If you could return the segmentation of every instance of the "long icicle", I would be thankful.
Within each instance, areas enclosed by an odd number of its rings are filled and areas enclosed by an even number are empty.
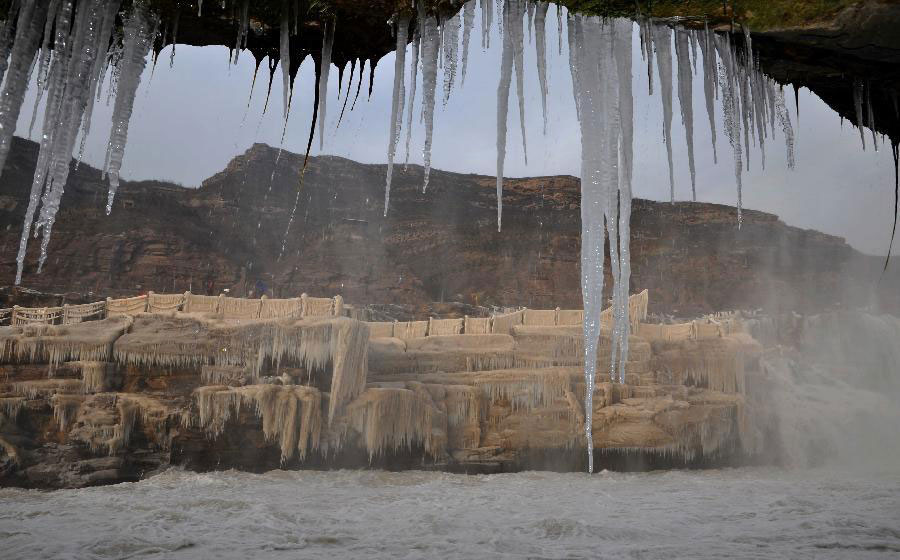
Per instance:
[[[463,8],[463,25],[462,48],[461,85],[465,83],[468,63],[471,32],[474,24],[475,12],[475,1],[468,1]]]
[[[677,64],[678,80],[678,96],[681,112],[682,121],[685,131],[692,191],[692,200],[696,203],[696,173],[694,155],[693,122],[693,101],[692,84],[693,78],[689,56],[689,32],[681,30],[675,30],[675,55]]]
[[[714,92],[717,87],[717,62],[714,48],[711,43],[712,39],[711,32],[707,26],[699,43],[701,54],[703,61],[704,83],[704,94],[707,113],[710,129],[713,152],[714,164],[717,164],[717,135],[714,111]]]
[[[671,129],[672,119],[672,70],[671,37],[670,29],[666,24],[652,26],[653,42],[657,50],[656,54],[660,83],[664,122],[664,141],[666,145],[669,174],[670,190],[670,201],[674,204],[675,198],[674,165],[673,163]]]
[[[405,57],[408,35],[409,20],[408,16],[403,16],[397,21],[394,79],[391,112],[389,127],[389,138],[387,156],[387,165],[385,191],[384,216],[387,216],[390,198],[390,192],[396,148],[399,138],[403,114],[404,100],[405,66]]]
[[[496,181],[497,203],[497,227],[500,232],[502,228],[502,202],[503,180],[506,154],[509,95],[511,86],[513,68],[516,55],[515,51],[517,40],[521,52],[521,35],[514,32],[517,24],[520,32],[523,14],[521,0],[505,0],[502,18],[503,27],[501,63],[497,97],[497,172]]]
[[[425,137],[423,149],[424,180],[422,189],[423,193],[427,190],[430,177],[432,144],[434,121],[434,113],[437,84],[437,68],[439,53],[440,31],[438,27],[436,18],[432,16],[426,16],[422,28],[422,71],[423,75],[422,82],[422,112],[425,130]]]
[[[323,35],[323,43],[321,57],[318,99],[319,97],[318,118],[318,128],[320,143],[320,151],[324,150],[325,123],[327,103],[327,92],[329,75],[331,64],[332,50],[334,39],[334,29],[335,25],[333,21],[329,21],[325,23]]]
[[[412,47],[412,57],[410,65],[410,72],[411,76],[410,83],[410,93],[408,101],[407,116],[404,169],[408,168],[414,111],[414,105],[416,96],[418,73],[418,69],[421,46],[421,31],[417,28]]]
[[[575,17],[575,44],[570,40],[569,48],[574,50],[572,73],[581,133],[581,206],[582,228],[581,245],[582,295],[584,306],[585,410],[585,433],[588,457],[588,473],[593,472],[593,401],[597,364],[597,349],[600,335],[603,300],[605,221],[611,214],[610,201],[618,188],[618,143],[620,132],[618,120],[618,81],[616,63],[613,59],[612,23],[594,18]]]
[[[37,51],[46,15],[44,3],[33,0],[23,0],[19,11],[14,42],[10,53],[9,64],[3,91],[0,95],[0,172],[2,172],[8,154],[28,83],[28,73]]]
[[[549,4],[545,2],[538,2],[536,8],[536,12],[534,17],[535,39],[535,44],[537,60],[537,69],[541,94],[541,101],[543,121],[543,134],[546,135],[548,122],[547,109],[548,86],[547,79],[546,32],[546,18],[549,7]]]
[[[621,324],[617,326],[618,344],[620,357],[618,367],[618,379],[621,384],[625,381],[625,367],[629,357],[629,337],[631,333],[631,318],[629,314],[629,302],[631,269],[630,262],[630,228],[632,197],[634,114],[632,84],[632,59],[631,44],[633,29],[632,22],[627,19],[617,19],[616,24],[616,41],[615,48],[618,73],[619,95],[618,105],[621,134],[619,149],[619,194],[618,198],[619,238],[619,273],[616,282],[619,294],[619,320]]]
[[[113,114],[112,125],[104,169],[109,178],[109,191],[106,211],[108,216],[111,212],[115,195],[119,185],[119,174],[124,156],[129,124],[138,87],[152,41],[151,32],[155,28],[154,19],[143,1],[139,0],[133,4],[132,13],[124,28],[124,48]]]

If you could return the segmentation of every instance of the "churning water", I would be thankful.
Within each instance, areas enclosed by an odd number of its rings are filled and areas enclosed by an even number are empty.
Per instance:
[[[201,474],[172,470],[138,483],[52,492],[0,489],[0,549],[4,558],[376,558],[721,558],[881,558],[900,554],[900,472],[866,473],[812,469],[745,468],[709,471],[677,471],[629,474],[603,472],[599,474],[532,472],[474,477],[431,472],[392,473],[379,471],[294,472],[276,471],[261,475],[233,472]]]

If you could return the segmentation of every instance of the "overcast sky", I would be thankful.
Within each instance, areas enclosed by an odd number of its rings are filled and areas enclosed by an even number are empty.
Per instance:
[[[178,46],[173,67],[169,67],[170,47],[162,52],[151,81],[149,63],[142,80],[131,124],[122,174],[125,179],[165,179],[191,187],[224,168],[228,161],[257,141],[278,146],[282,128],[282,94],[280,70],[275,75],[268,112],[262,113],[268,78],[264,61],[246,112],[254,63],[246,52],[237,65],[228,66],[228,50],[223,47],[190,47]],[[767,141],[767,169],[761,170],[759,150],[751,153],[751,171],[744,174],[744,207],[777,213],[788,224],[843,236],[856,248],[875,255],[886,253],[893,216],[893,160],[888,146],[875,153],[867,133],[867,151],[862,150],[858,131],[845,123],[817,97],[806,90],[800,91],[800,127],[794,107],[792,90],[786,89],[789,111],[797,133],[797,168],[787,170],[784,140],[780,133]],[[565,37],[562,54],[558,54],[555,7],[551,7],[547,23],[550,129],[543,135],[534,43],[525,44],[525,100],[529,155],[527,167],[522,154],[516,103],[511,99],[506,176],[579,174],[580,136],[575,114]],[[476,15],[465,85],[458,80],[446,106],[438,98],[432,161],[434,168],[493,175],[496,168],[496,100],[501,41],[495,28],[489,50],[481,49],[480,15]],[[339,129],[336,125],[344,97],[338,98],[337,70],[330,75],[324,152],[368,163],[385,163],[395,55],[390,54],[377,62],[374,94],[367,100],[368,68],[363,79],[363,91],[354,111],[348,107]],[[635,107],[635,196],[668,201],[669,191],[665,146],[662,140],[662,111],[658,81],[649,97],[646,67],[635,27],[633,44]],[[734,204],[736,199],[733,161],[722,126],[721,106],[716,104],[719,163],[714,165],[702,84],[702,66],[693,81],[697,188],[699,201]],[[305,149],[312,108],[314,73],[311,58],[305,59],[297,76],[284,148],[297,153]],[[673,92],[673,136],[677,198],[690,199],[690,179],[677,95]],[[104,97],[95,109],[92,131],[87,142],[86,161],[99,167],[103,162],[111,114]],[[416,117],[413,128],[411,162],[422,162],[423,128]],[[26,136],[35,94],[34,86],[29,91],[16,134]],[[397,158],[404,160],[403,140]],[[421,100],[421,73],[416,108]],[[313,154],[319,153],[316,137]]]

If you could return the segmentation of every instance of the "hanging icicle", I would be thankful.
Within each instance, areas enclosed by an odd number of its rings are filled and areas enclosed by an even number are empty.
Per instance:
[[[717,133],[714,112],[714,96],[717,89],[717,64],[714,46],[712,43],[712,34],[707,26],[699,42],[700,50],[702,58],[705,103],[706,107],[710,130],[714,164],[717,164]]]
[[[693,120],[693,99],[692,86],[693,78],[689,56],[689,32],[682,30],[675,30],[675,55],[677,64],[678,80],[678,98],[681,111],[682,123],[685,129],[689,168],[691,180],[692,194],[692,200],[696,203],[696,175],[694,155]]]
[[[522,25],[524,8],[522,0],[505,0],[503,10],[502,20],[504,31],[502,39],[503,43],[497,101],[497,175],[496,180],[497,202],[497,221],[498,231],[502,230],[502,199],[503,179],[506,151],[509,94],[511,84],[514,65],[517,71],[517,77],[520,73],[523,45],[523,34]],[[523,148],[525,144],[523,95],[521,89],[520,77],[517,81],[520,104],[520,116],[522,128]]]
[[[663,136],[666,147],[669,173],[670,191],[670,201],[674,204],[675,198],[674,165],[673,163],[671,129],[672,119],[672,66],[671,43],[671,29],[666,25],[654,25],[651,29],[652,38],[657,50],[657,62],[659,74],[663,112]]]
[[[123,55],[120,64],[118,83],[109,142],[104,170],[104,175],[108,175],[110,185],[106,213],[111,214],[113,201],[119,184],[119,173],[124,155],[129,123],[137,90],[151,45],[152,32],[155,27],[155,17],[151,16],[145,2],[138,0],[133,5],[131,14],[124,26]]]
[[[327,102],[327,91],[334,37],[334,30],[335,24],[331,21],[327,21],[324,26],[322,51],[320,69],[318,98],[319,96],[318,122],[320,145],[320,151],[324,149],[325,122]],[[374,75],[374,67],[369,71]]]
[[[470,41],[471,34],[474,23],[475,13],[475,1],[468,1],[463,8],[463,23],[462,54],[461,84],[465,83],[468,61]]]
[[[437,69],[440,46],[440,31],[438,27],[436,18],[432,16],[426,16],[421,28],[422,40],[422,88],[423,92],[422,107],[422,112],[425,128],[425,139],[423,149],[423,163],[424,169],[423,194],[427,189],[430,176],[435,101],[437,85]]]
[[[535,42],[537,61],[537,68],[541,97],[541,101],[543,121],[543,134],[547,135],[547,126],[548,122],[547,111],[547,98],[548,94],[547,71],[546,38],[546,18],[549,7],[549,4],[545,2],[537,2],[536,11],[534,18],[535,38]]]
[[[442,24],[442,41],[441,45],[443,53],[443,91],[444,93],[443,100],[444,106],[448,102],[456,77],[458,53],[460,22],[458,13]]]
[[[390,199],[390,192],[396,148],[400,134],[403,114],[404,100],[405,66],[405,56],[408,36],[409,18],[404,16],[397,21],[394,78],[389,134],[385,191],[384,216],[387,216]]]

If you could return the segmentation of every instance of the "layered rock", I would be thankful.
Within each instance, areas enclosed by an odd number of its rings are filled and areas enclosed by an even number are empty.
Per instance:
[[[361,164],[337,157],[310,158],[298,213],[281,253],[304,158],[284,152],[276,164],[277,150],[257,144],[196,190],[156,182],[122,183],[113,215],[105,216],[96,201],[107,190],[98,173],[84,164],[71,174],[43,273],[36,274],[37,246],[28,253],[24,285],[54,292],[93,292],[97,295],[131,295],[149,290],[219,294],[226,287],[235,295],[248,295],[260,280],[274,297],[295,297],[303,292],[342,295],[352,303],[395,303],[420,308],[429,302],[454,300],[478,306],[581,307],[579,271],[580,229],[578,180],[570,176],[507,180],[504,192],[504,229],[496,232],[494,178],[433,171],[427,195],[421,193],[422,167],[395,170],[391,213],[383,217],[384,166]],[[693,316],[723,309],[819,310],[833,306],[868,305],[879,300],[884,310],[900,309],[897,270],[893,266],[879,283],[883,259],[862,255],[837,237],[787,226],[771,214],[745,210],[743,227],[738,231],[734,207],[697,203],[658,203],[636,199],[632,216],[632,286],[650,289],[651,312]],[[0,216],[0,282],[13,283],[21,223],[37,149],[33,143],[16,140],[6,171]]]
[[[71,325],[0,327],[3,379],[0,383],[0,481],[7,486],[68,487],[137,479],[174,464],[196,469],[235,468],[248,469],[379,466],[393,468],[433,468],[470,472],[493,472],[531,468],[579,468],[583,453],[583,377],[581,335],[577,327],[512,325],[508,334],[466,334],[371,338],[368,324],[346,318],[228,320],[208,313],[145,313]],[[594,402],[594,440],[599,465],[616,467],[697,466],[737,462],[757,452],[759,443],[744,396],[747,376],[755,373],[760,345],[741,333],[706,339],[658,343],[632,337],[625,384],[599,383]],[[600,365],[611,361],[608,335],[597,352]]]

